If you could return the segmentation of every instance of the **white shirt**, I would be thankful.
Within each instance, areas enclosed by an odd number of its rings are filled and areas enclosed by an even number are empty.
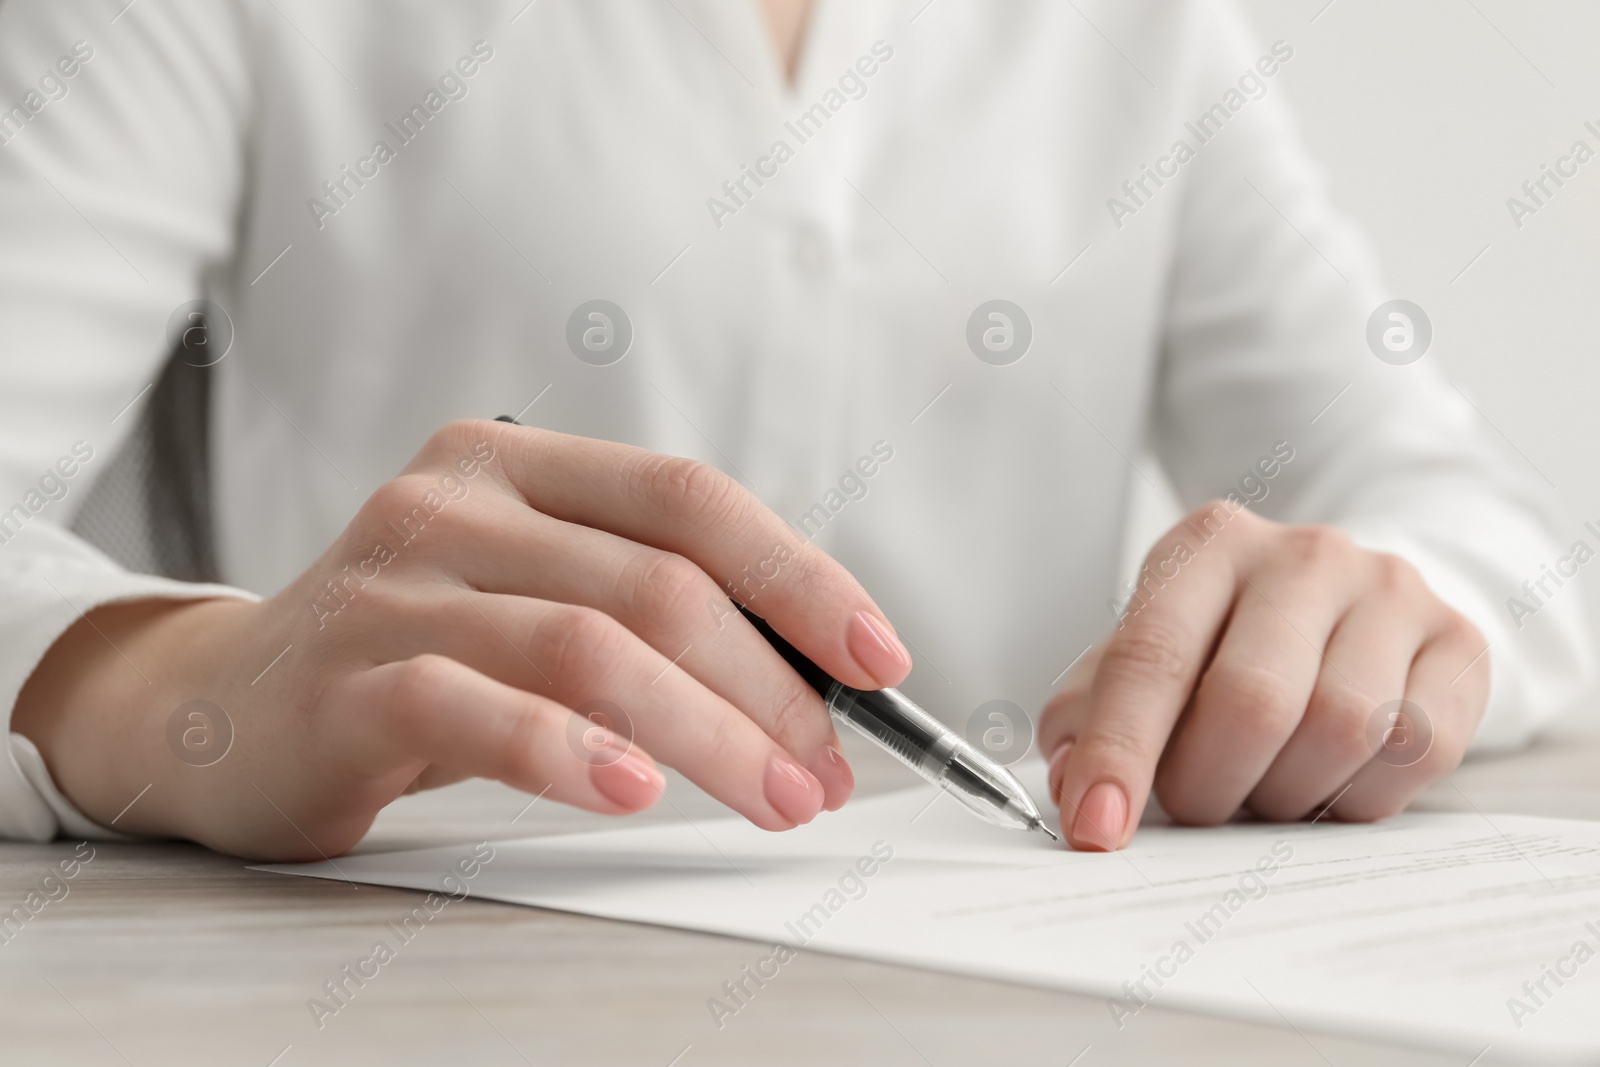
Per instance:
[[[524,0],[400,6],[374,1],[143,0],[131,6],[12,0],[0,5],[0,107],[23,106],[0,120],[0,510],[21,502],[29,520],[0,550],[0,708],[79,612],[114,599],[218,592],[124,572],[64,531],[74,506],[136,421],[126,413],[168,355],[168,316],[201,296],[227,309],[236,337],[216,372],[212,434],[217,533],[227,587],[242,596],[276,591],[333,540],[363,500],[447,420],[525,410],[524,422],[706,459],[738,478],[857,574],[912,646],[919,664],[907,689],[955,723],[993,697],[1037,711],[1070,661],[1112,627],[1121,541],[1138,447],[1148,441],[1185,501],[1224,495],[1274,450],[1292,449],[1254,508],[1278,521],[1338,523],[1364,544],[1402,553],[1489,637],[1494,682],[1479,747],[1515,744],[1571,698],[1590,671],[1577,597],[1553,598],[1519,629],[1505,603],[1570,541],[1544,488],[1442,376],[1434,359],[1390,366],[1367,348],[1367,319],[1387,293],[1360,238],[1334,212],[1288,117],[1281,79],[1295,42],[1253,43],[1234,8],[1207,3],[818,0],[795,88],[786,87],[756,5],[728,0]],[[0,834],[34,838],[85,830],[24,740],[0,764]],[[566,341],[569,316],[595,298],[620,306],[633,337],[620,361],[580,360]],[[27,491],[81,440],[92,451],[57,502]],[[603,346],[607,321],[579,316],[580,335]],[[973,312],[999,298],[1024,310],[996,320]]]

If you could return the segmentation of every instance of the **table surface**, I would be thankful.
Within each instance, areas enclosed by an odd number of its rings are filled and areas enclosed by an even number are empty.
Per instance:
[[[178,843],[99,844],[68,890],[0,947],[0,1056],[5,1064],[201,1064],[294,1067],[315,1064],[632,1064],[655,1067],[761,1063],[1099,1065],[1155,1063],[1313,1065],[1433,1064],[1466,1067],[1462,1059],[1287,1027],[1278,1028],[1153,1008],[1106,1044],[1102,999],[805,952],[719,1031],[705,1006],[722,982],[765,951],[752,942],[469,899],[449,906],[320,1028],[307,1003],[346,964],[355,964],[420,897],[412,892],[251,872],[240,861]],[[1473,810],[1600,819],[1600,736],[1571,729],[1512,756],[1472,760],[1417,801],[1418,810]],[[482,782],[471,782],[402,799],[384,811],[359,852],[595,829],[618,824]],[[75,844],[0,844],[0,912],[19,902]],[[911,784],[906,771],[846,739],[862,795]],[[681,779],[672,780],[669,803],[635,819],[708,819],[723,809]]]

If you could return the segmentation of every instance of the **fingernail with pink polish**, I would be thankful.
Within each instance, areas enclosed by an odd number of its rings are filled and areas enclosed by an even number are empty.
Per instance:
[[[842,807],[853,793],[854,783],[853,772],[840,752],[831,746],[824,746],[810,762],[808,769],[821,785],[824,795],[824,810],[835,811]]]
[[[1047,777],[1048,793],[1052,801],[1059,805],[1060,792],[1065,765],[1073,749],[1075,743],[1071,738],[1060,744],[1050,758]]]
[[[904,646],[886,624],[867,611],[859,611],[852,617],[847,634],[847,647],[856,661],[882,688],[899,684],[911,670],[912,660]]]
[[[822,809],[825,791],[819,781],[783,753],[776,753],[769,759],[764,780],[764,794],[767,800],[782,817],[797,825],[810,822]]]
[[[1097,851],[1113,851],[1120,846],[1128,818],[1129,802],[1122,788],[1114,782],[1101,781],[1091,787],[1080,802],[1078,814],[1073,826],[1072,843],[1076,848]]]
[[[641,810],[649,806],[664,793],[666,782],[664,776],[650,761],[637,753],[630,751],[611,762],[591,764],[589,774],[591,782],[598,792],[614,803],[629,811]]]

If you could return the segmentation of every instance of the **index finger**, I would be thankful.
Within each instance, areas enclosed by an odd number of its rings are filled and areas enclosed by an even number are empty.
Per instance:
[[[785,637],[833,677],[854,689],[879,689],[899,684],[911,670],[911,659],[882,612],[846,569],[806,540],[733,479],[709,465],[620,444],[498,422],[474,422],[468,430],[493,443],[506,484],[536,510],[560,519],[605,531],[689,558],[741,603],[751,604]]]
[[[1134,600],[1104,648],[1090,693],[1088,715],[1062,770],[1060,798],[1063,833],[1075,849],[1114,850],[1123,847],[1131,837],[1146,804],[1158,762],[1232,604],[1237,583],[1231,547],[1245,535],[1234,522],[1206,542],[1197,537],[1194,516],[1159,541],[1142,568]]]

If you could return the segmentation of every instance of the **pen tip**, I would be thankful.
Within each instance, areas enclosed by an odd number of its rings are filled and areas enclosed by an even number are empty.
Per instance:
[[[1046,834],[1054,841],[1059,842],[1061,838],[1054,832],[1041,820],[1035,826]]]

